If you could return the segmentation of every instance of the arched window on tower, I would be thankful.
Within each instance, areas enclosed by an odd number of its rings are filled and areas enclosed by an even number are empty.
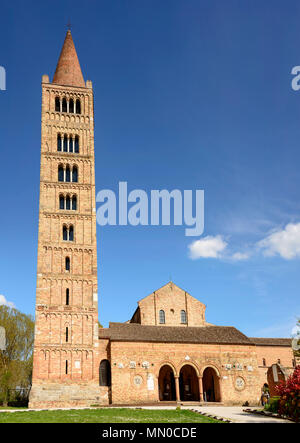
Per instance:
[[[74,149],[74,143],[73,138],[74,137],[70,136],[69,141],[69,152],[72,153],[73,153]]]
[[[165,314],[164,310],[160,310],[159,313],[159,323],[161,324],[165,324]]]
[[[66,199],[66,210],[70,210],[71,208],[71,203],[70,196],[67,196]]]
[[[75,153],[79,153],[79,138],[77,134],[75,137]]]
[[[65,259],[65,269],[66,271],[70,271],[70,259],[71,258],[67,257]]]
[[[69,292],[69,288],[67,288],[66,291],[66,304],[68,307],[70,300],[69,294],[70,296]]]
[[[60,99],[61,98],[57,97],[55,99],[55,110],[56,112],[60,112]]]
[[[68,230],[66,226],[64,224],[63,229],[63,240],[66,241],[68,240]]]
[[[60,210],[64,210],[65,208],[65,199],[63,195],[60,195],[59,200],[59,206]]]
[[[73,166],[72,175],[72,182],[78,182],[78,170],[77,166]]]
[[[77,210],[77,198],[78,197],[74,196],[72,198],[72,210]]]
[[[57,136],[57,151],[61,152],[62,150],[62,141],[61,136],[59,133]]]
[[[74,100],[72,99],[70,99],[69,104],[69,113],[74,113]]]
[[[69,241],[74,241],[74,229],[72,225],[69,227]]]
[[[180,313],[181,317],[181,322],[182,324],[186,324],[187,323],[187,319],[186,312],[185,310],[181,310],[181,315]]]
[[[99,371],[99,382],[100,386],[111,386],[111,371],[110,362],[107,360],[102,360],[100,364]]]
[[[66,327],[65,338],[66,338],[66,342],[70,341],[69,340],[69,329],[70,328]]]
[[[67,112],[67,102],[66,98],[63,98],[62,103],[62,112]]]
[[[71,177],[71,174],[69,165],[66,166],[65,180],[66,182],[70,182],[71,180],[70,181]]]
[[[65,133],[64,137],[63,146],[63,150],[64,152],[68,152],[68,137]]]
[[[79,99],[77,99],[76,102],[76,114],[81,114],[81,103]]]
[[[59,165],[58,170],[58,181],[63,182],[64,180],[64,169],[62,165]]]

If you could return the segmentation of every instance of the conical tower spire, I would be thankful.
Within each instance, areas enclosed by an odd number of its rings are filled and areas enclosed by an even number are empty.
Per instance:
[[[80,65],[70,30],[68,30],[65,39],[60,55],[52,83],[62,85],[68,86],[72,86],[85,87],[85,84]]]

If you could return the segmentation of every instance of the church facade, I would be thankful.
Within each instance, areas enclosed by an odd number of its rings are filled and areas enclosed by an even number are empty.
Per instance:
[[[274,363],[284,367],[285,374],[291,373],[294,363],[290,339],[249,338],[233,327],[216,326],[206,322],[204,304],[171,282],[139,301],[131,320],[124,323],[110,323],[109,328],[99,328],[98,314],[96,222],[93,89],[91,81],[84,80],[71,34],[68,30],[52,82],[46,74],[42,79],[42,110],[39,224],[35,332],[32,386],[29,407],[57,407],[120,404],[147,404],[171,402],[220,402],[226,404],[258,404],[263,386],[267,381],[267,371]]]

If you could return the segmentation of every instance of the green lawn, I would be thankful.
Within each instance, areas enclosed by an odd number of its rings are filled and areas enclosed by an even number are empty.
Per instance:
[[[220,423],[216,420],[206,417],[188,410],[154,410],[138,409],[116,408],[90,409],[81,410],[60,410],[12,412],[0,412],[0,423],[131,423]]]

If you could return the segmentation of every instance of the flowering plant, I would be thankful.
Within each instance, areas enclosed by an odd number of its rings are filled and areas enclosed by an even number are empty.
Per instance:
[[[296,421],[300,421],[300,365],[295,368],[294,373],[289,376],[285,382],[281,382],[276,388],[277,391],[280,397],[279,404],[279,414],[283,416],[287,416]]]

